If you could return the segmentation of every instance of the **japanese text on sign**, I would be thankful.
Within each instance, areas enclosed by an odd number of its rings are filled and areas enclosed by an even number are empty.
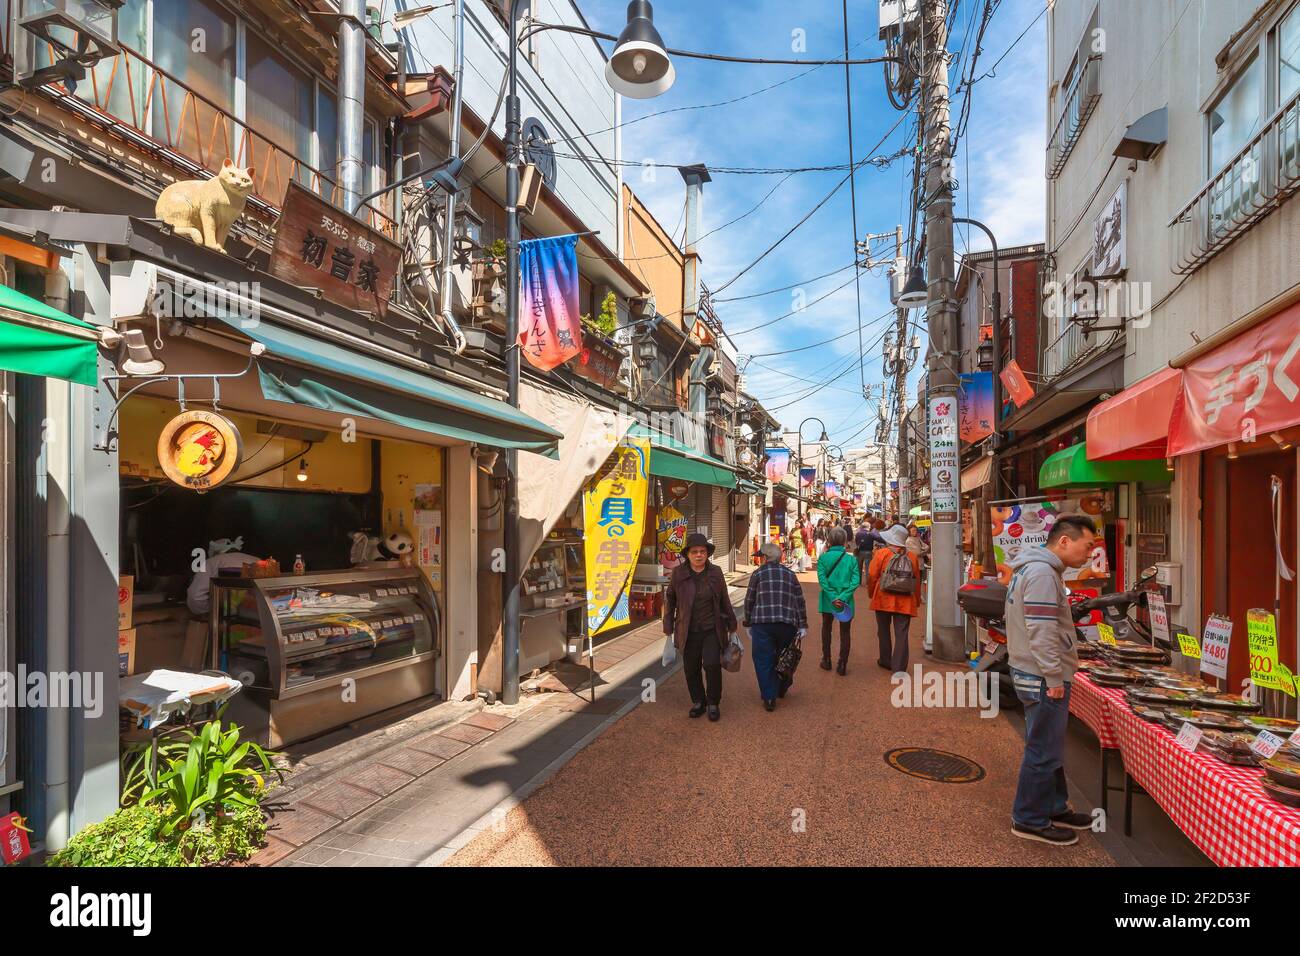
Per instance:
[[[1247,614],[1247,629],[1250,676],[1256,686],[1267,689],[1288,690],[1287,684],[1279,670],[1278,648],[1275,619],[1272,614],[1260,609],[1251,609]]]
[[[960,496],[959,487],[960,465],[959,432],[956,396],[950,394],[931,398],[929,406],[929,432],[931,503],[932,519],[937,523],[958,522],[960,514]]]
[[[1226,680],[1228,675],[1227,670],[1231,637],[1233,626],[1231,620],[1217,615],[1211,615],[1206,623],[1201,648],[1201,671],[1214,677]]]
[[[584,494],[585,557],[587,568],[587,617],[590,636],[627,624],[630,619],[627,588],[636,566],[643,536],[648,484],[648,463],[650,451],[648,440],[630,440],[616,447],[604,466],[590,481]]]

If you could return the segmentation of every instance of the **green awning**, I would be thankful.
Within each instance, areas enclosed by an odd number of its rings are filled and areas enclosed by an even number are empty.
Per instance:
[[[6,286],[0,286],[0,369],[22,373],[61,379],[94,387],[97,383],[98,334],[96,327]]]
[[[257,362],[261,391],[268,400],[302,405],[392,423],[443,437],[492,447],[530,451],[557,458],[561,433],[507,404],[390,363],[262,321],[246,329],[238,316],[216,315],[233,328],[264,344],[269,354]],[[288,360],[302,364],[292,366],[276,359]]]
[[[737,476],[721,462],[709,456],[701,454],[683,442],[635,422],[627,434],[633,438],[649,438],[651,442],[650,473],[655,476],[711,485],[731,489],[737,486]]]
[[[1039,474],[1039,489],[1071,486],[1080,487],[1129,482],[1171,482],[1173,475],[1167,470],[1163,459],[1147,460],[1091,461],[1086,456],[1086,443],[1082,442],[1053,454],[1044,461]]]
[[[761,494],[765,494],[765,489],[761,486],[745,479],[741,478],[737,480],[737,486],[740,491],[748,495]]]

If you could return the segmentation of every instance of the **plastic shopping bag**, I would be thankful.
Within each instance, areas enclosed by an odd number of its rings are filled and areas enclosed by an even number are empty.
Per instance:
[[[662,654],[662,666],[667,667],[671,666],[676,661],[677,653],[673,636],[669,635],[666,639]]]

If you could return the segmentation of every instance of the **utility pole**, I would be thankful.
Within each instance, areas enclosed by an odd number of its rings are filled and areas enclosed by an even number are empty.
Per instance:
[[[959,319],[954,300],[953,237],[953,202],[951,184],[950,114],[946,20],[948,0],[923,0],[922,13],[923,74],[924,188],[928,294],[927,317],[930,339],[928,358],[929,402],[946,399],[954,410],[958,395],[958,361]],[[939,483],[946,470],[931,458],[933,583],[931,593],[934,655],[939,660],[954,662],[965,659],[965,635],[956,596],[961,574],[960,514],[939,511]],[[947,478],[955,483],[957,477],[948,473]]]
[[[906,467],[906,385],[909,368],[908,355],[908,309],[898,308],[897,313],[897,329],[896,338],[899,349],[899,358],[895,370],[895,390],[897,434],[896,438],[897,456],[896,467],[898,486],[898,503],[900,520],[904,519],[911,507],[910,496],[907,491],[904,475]],[[903,261],[903,230],[901,224],[896,228],[896,262]]]

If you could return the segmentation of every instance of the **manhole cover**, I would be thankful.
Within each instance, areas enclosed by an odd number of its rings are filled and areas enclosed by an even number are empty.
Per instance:
[[[944,783],[968,783],[980,781],[985,775],[984,768],[968,758],[956,754],[934,749],[909,747],[892,749],[884,755],[887,763],[895,769],[914,777]]]

